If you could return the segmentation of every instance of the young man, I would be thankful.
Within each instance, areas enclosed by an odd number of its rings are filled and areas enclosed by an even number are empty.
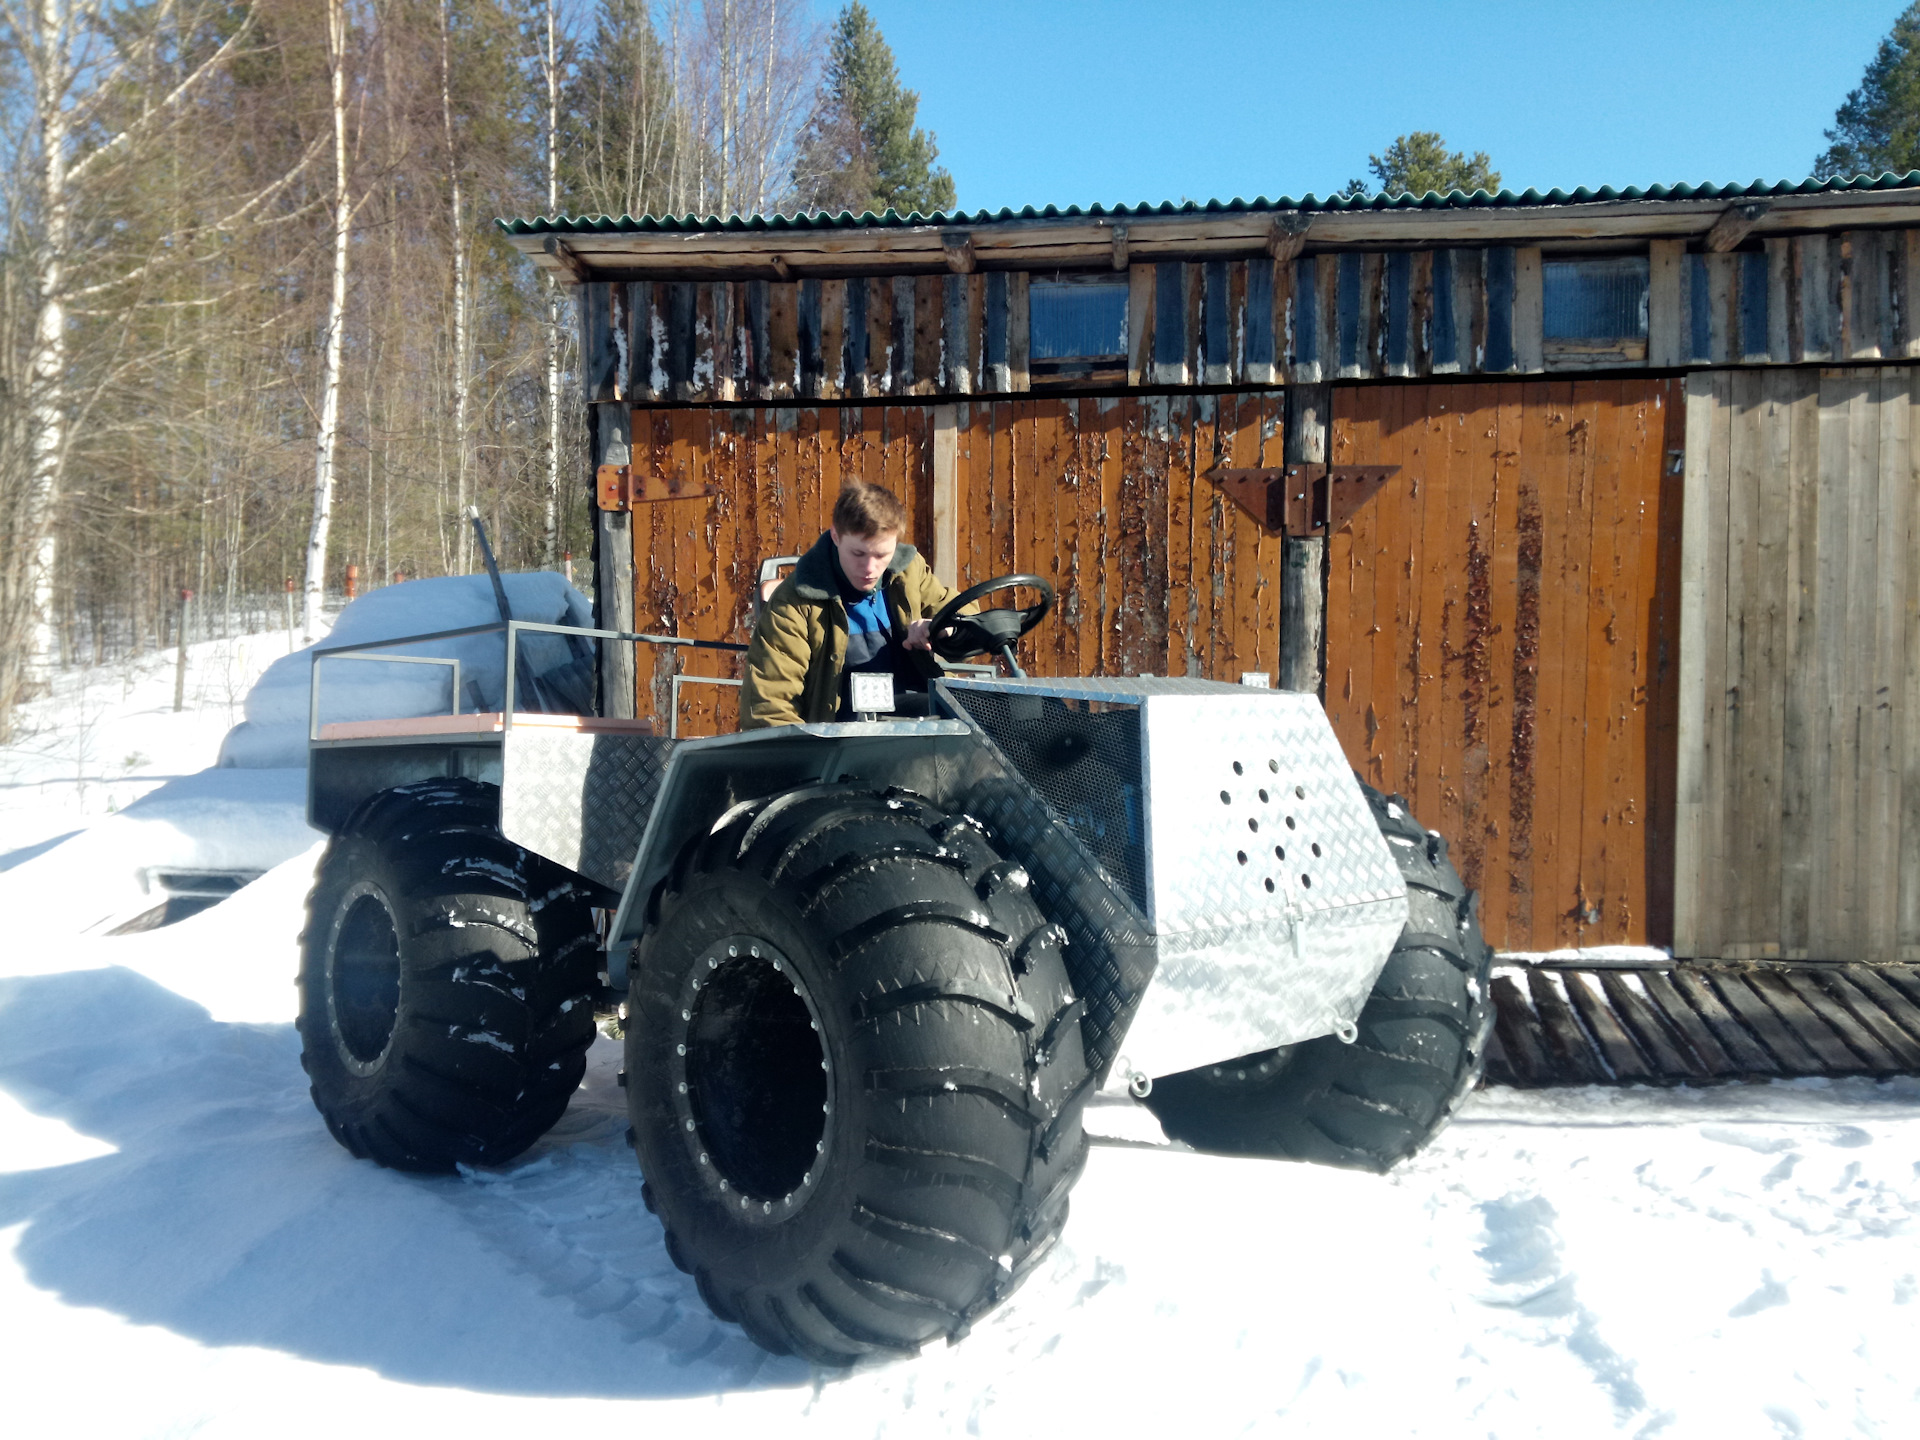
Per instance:
[[[898,499],[881,487],[854,480],[842,490],[833,507],[831,526],[769,598],[748,650],[740,712],[742,729],[852,719],[847,675],[857,670],[893,673],[898,689],[922,689],[933,668],[927,622],[954,594],[938,579],[913,547],[899,542],[907,517]]]

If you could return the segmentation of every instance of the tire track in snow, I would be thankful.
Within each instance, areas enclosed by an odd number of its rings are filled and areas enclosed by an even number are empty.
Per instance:
[[[671,1365],[708,1367],[721,1387],[732,1389],[760,1383],[798,1383],[808,1374],[804,1362],[772,1356],[750,1341],[738,1327],[714,1318],[691,1280],[673,1265],[665,1250],[662,1227],[641,1202],[639,1170],[624,1140],[625,1115],[611,1106],[606,1091],[617,1097],[611,1060],[594,1055],[587,1082],[564,1117],[520,1163],[502,1170],[461,1170],[462,1183],[449,1191],[448,1200],[474,1230],[517,1269],[535,1278],[545,1294],[567,1299],[577,1314],[618,1332],[629,1344],[661,1352]]]
[[[1645,1412],[1648,1399],[1634,1376],[1634,1363],[1618,1353],[1601,1336],[1596,1315],[1578,1299],[1575,1276],[1564,1267],[1555,1208],[1542,1195],[1511,1195],[1479,1204],[1485,1242],[1477,1252],[1494,1286],[1479,1297],[1483,1305],[1510,1310],[1530,1323],[1540,1343],[1557,1341],[1585,1367],[1595,1382],[1609,1394],[1622,1420]],[[1658,1428],[1665,1417],[1656,1416],[1645,1431]]]

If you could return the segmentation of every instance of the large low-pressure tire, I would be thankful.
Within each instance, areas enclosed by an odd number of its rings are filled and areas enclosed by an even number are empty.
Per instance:
[[[736,813],[683,857],[639,949],[629,993],[627,1085],[635,1148],[673,1260],[694,1276],[710,1307],[767,1348],[841,1366],[866,1353],[909,1354],[931,1338],[956,1337],[1019,1282],[1058,1237],[1086,1151],[1080,1119],[1088,1088],[1077,1002],[1063,966],[1064,933],[1038,912],[1023,869],[999,856],[974,820],[944,815],[914,795],[840,785],[803,787]]]
[[[498,788],[470,780],[438,779],[404,785],[373,796],[350,816],[320,862],[303,935],[299,1027],[313,1099],[333,1136],[354,1155],[402,1170],[442,1171],[459,1164],[496,1165],[525,1150],[561,1116],[582,1076],[594,1029],[597,959],[586,888],[568,873],[508,842],[498,832]]]
[[[1489,983],[1491,953],[1480,932],[1473,895],[1460,880],[1441,838],[1422,829],[1398,798],[1361,785],[1406,883],[1410,917],[1360,1015],[1352,1044],[1330,1036],[1154,1080],[1147,1103],[1169,1136],[1206,1151],[1297,1159],[1381,1172],[1418,1151],[1441,1129],[1479,1077],[1493,1017]]]

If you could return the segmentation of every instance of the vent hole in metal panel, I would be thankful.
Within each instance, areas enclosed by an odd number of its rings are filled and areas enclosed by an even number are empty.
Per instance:
[[[1223,804],[1231,805],[1232,801],[1230,792],[1223,790],[1220,793],[1220,799]]]
[[[1300,785],[1295,785],[1294,790],[1296,798],[1304,799],[1306,794],[1304,787]]]
[[[1302,887],[1310,890],[1312,883],[1311,874],[1304,873],[1300,876]]]
[[[1265,889],[1270,894],[1275,892],[1276,888],[1275,883],[1271,878],[1267,878],[1264,882]]]
[[[1237,852],[1237,859],[1239,864],[1244,865],[1248,863],[1248,854],[1243,850]]]
[[[1247,823],[1250,831],[1257,833],[1259,828],[1259,823],[1257,818],[1249,817]]]
[[[1243,775],[1244,771],[1242,763],[1236,760],[1232,764],[1233,773],[1237,776]]]
[[[1317,842],[1313,842],[1310,847],[1312,855],[1316,858],[1321,857],[1322,853],[1321,847]]]
[[[1273,848],[1277,860],[1284,862],[1286,858],[1285,846],[1281,845],[1277,845]]]

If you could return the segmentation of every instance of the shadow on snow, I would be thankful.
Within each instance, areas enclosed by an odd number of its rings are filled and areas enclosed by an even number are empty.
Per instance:
[[[106,969],[0,981],[0,1084],[29,1109],[117,1147],[118,1153],[47,1169],[0,1175],[0,1226],[23,1226],[16,1252],[26,1276],[70,1305],[95,1307],[211,1345],[263,1346],[324,1363],[362,1366],[399,1381],[498,1393],[617,1397],[698,1395],[807,1382],[803,1363],[769,1356],[711,1313],[666,1256],[659,1223],[642,1207],[610,1045],[596,1045],[582,1090],[557,1128],[510,1168],[451,1177],[404,1176],[352,1158],[330,1138],[309,1100],[293,1026],[215,1023],[203,1008],[126,969]]]

